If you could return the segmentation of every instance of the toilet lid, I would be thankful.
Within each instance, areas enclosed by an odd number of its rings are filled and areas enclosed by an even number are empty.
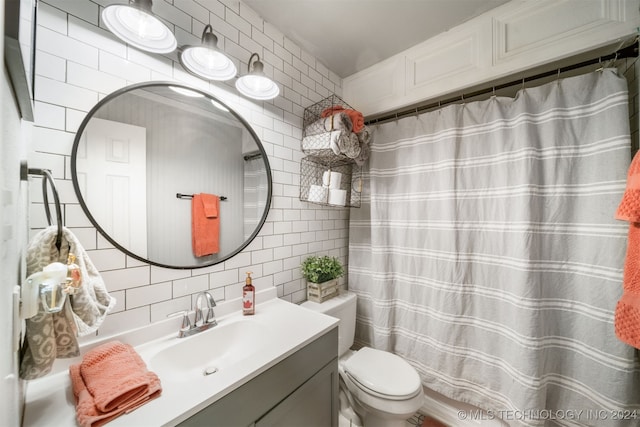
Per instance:
[[[375,394],[394,400],[413,397],[421,390],[421,380],[415,369],[404,360],[395,354],[367,347],[363,347],[347,360],[344,366],[345,373],[361,385]]]

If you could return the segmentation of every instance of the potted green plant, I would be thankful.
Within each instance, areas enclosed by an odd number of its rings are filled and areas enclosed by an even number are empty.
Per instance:
[[[324,256],[309,256],[301,263],[301,271],[303,276],[307,282],[307,296],[308,300],[320,303],[337,295],[338,293],[338,278],[344,275],[344,270],[342,265],[338,259],[334,257]]]

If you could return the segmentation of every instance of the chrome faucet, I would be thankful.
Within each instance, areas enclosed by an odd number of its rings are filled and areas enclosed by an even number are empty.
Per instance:
[[[167,317],[174,317],[179,315],[183,316],[181,328],[180,326],[178,337],[180,338],[187,337],[210,328],[217,325],[213,309],[217,305],[211,294],[207,291],[205,291],[198,294],[194,306],[194,320],[193,325],[189,319],[189,310],[184,310],[169,314]],[[206,315],[203,314],[203,300],[206,300]]]

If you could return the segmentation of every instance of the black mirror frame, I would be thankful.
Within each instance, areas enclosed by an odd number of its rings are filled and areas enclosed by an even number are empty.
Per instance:
[[[108,95],[97,103],[87,114],[80,125],[74,139],[71,156],[71,173],[74,190],[83,211],[97,231],[115,247],[129,256],[142,262],[159,267],[184,270],[204,268],[224,262],[242,251],[255,239],[265,223],[271,206],[273,185],[270,164],[265,150],[259,138],[247,121],[222,101],[211,94],[197,88],[191,87],[181,83],[168,81],[154,81],[130,85],[120,89]],[[180,266],[161,263],[146,259],[123,247],[110,236],[98,223],[91,213],[81,193],[77,176],[76,164],[78,147],[86,126],[96,112],[104,105],[120,95],[138,89],[142,89],[154,86],[174,86],[199,93],[223,105],[249,132],[254,139],[265,163],[268,183],[267,202],[262,216],[255,230],[239,247],[223,257],[212,262],[200,265],[186,266]]]

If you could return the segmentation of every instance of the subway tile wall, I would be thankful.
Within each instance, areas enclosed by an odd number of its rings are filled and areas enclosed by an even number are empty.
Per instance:
[[[148,54],[125,45],[106,30],[100,19],[101,10],[111,2],[105,0],[40,0],[38,7],[36,44],[35,119],[29,166],[52,169],[63,206],[64,223],[78,237],[101,274],[109,291],[118,301],[115,312],[110,315],[98,334],[107,335],[142,326],[164,319],[169,313],[190,308],[195,294],[208,289],[217,300],[240,297],[246,270],[254,273],[254,284],[258,290],[276,286],[279,297],[295,303],[306,299],[305,285],[300,273],[299,264],[308,254],[326,254],[337,257],[347,265],[349,209],[325,208],[298,200],[303,109],[333,93],[341,94],[341,79],[242,3],[234,0],[155,0],[152,8],[175,32],[179,45],[198,44],[205,25],[210,23],[219,39],[219,45],[234,61],[240,73],[245,73],[250,53],[257,52],[265,64],[265,72],[279,84],[282,94],[272,102],[251,101],[240,96],[231,83],[209,83],[186,73],[180,65],[175,52],[168,55]],[[273,178],[273,199],[267,221],[258,236],[245,250],[223,263],[202,269],[178,270],[155,267],[136,260],[116,249],[94,229],[80,207],[73,189],[70,172],[70,155],[75,134],[86,113],[105,95],[128,85],[149,80],[175,80],[206,90],[223,100],[247,120],[261,140],[269,157]],[[32,178],[30,184],[29,224],[31,236],[46,226],[39,178]]]

